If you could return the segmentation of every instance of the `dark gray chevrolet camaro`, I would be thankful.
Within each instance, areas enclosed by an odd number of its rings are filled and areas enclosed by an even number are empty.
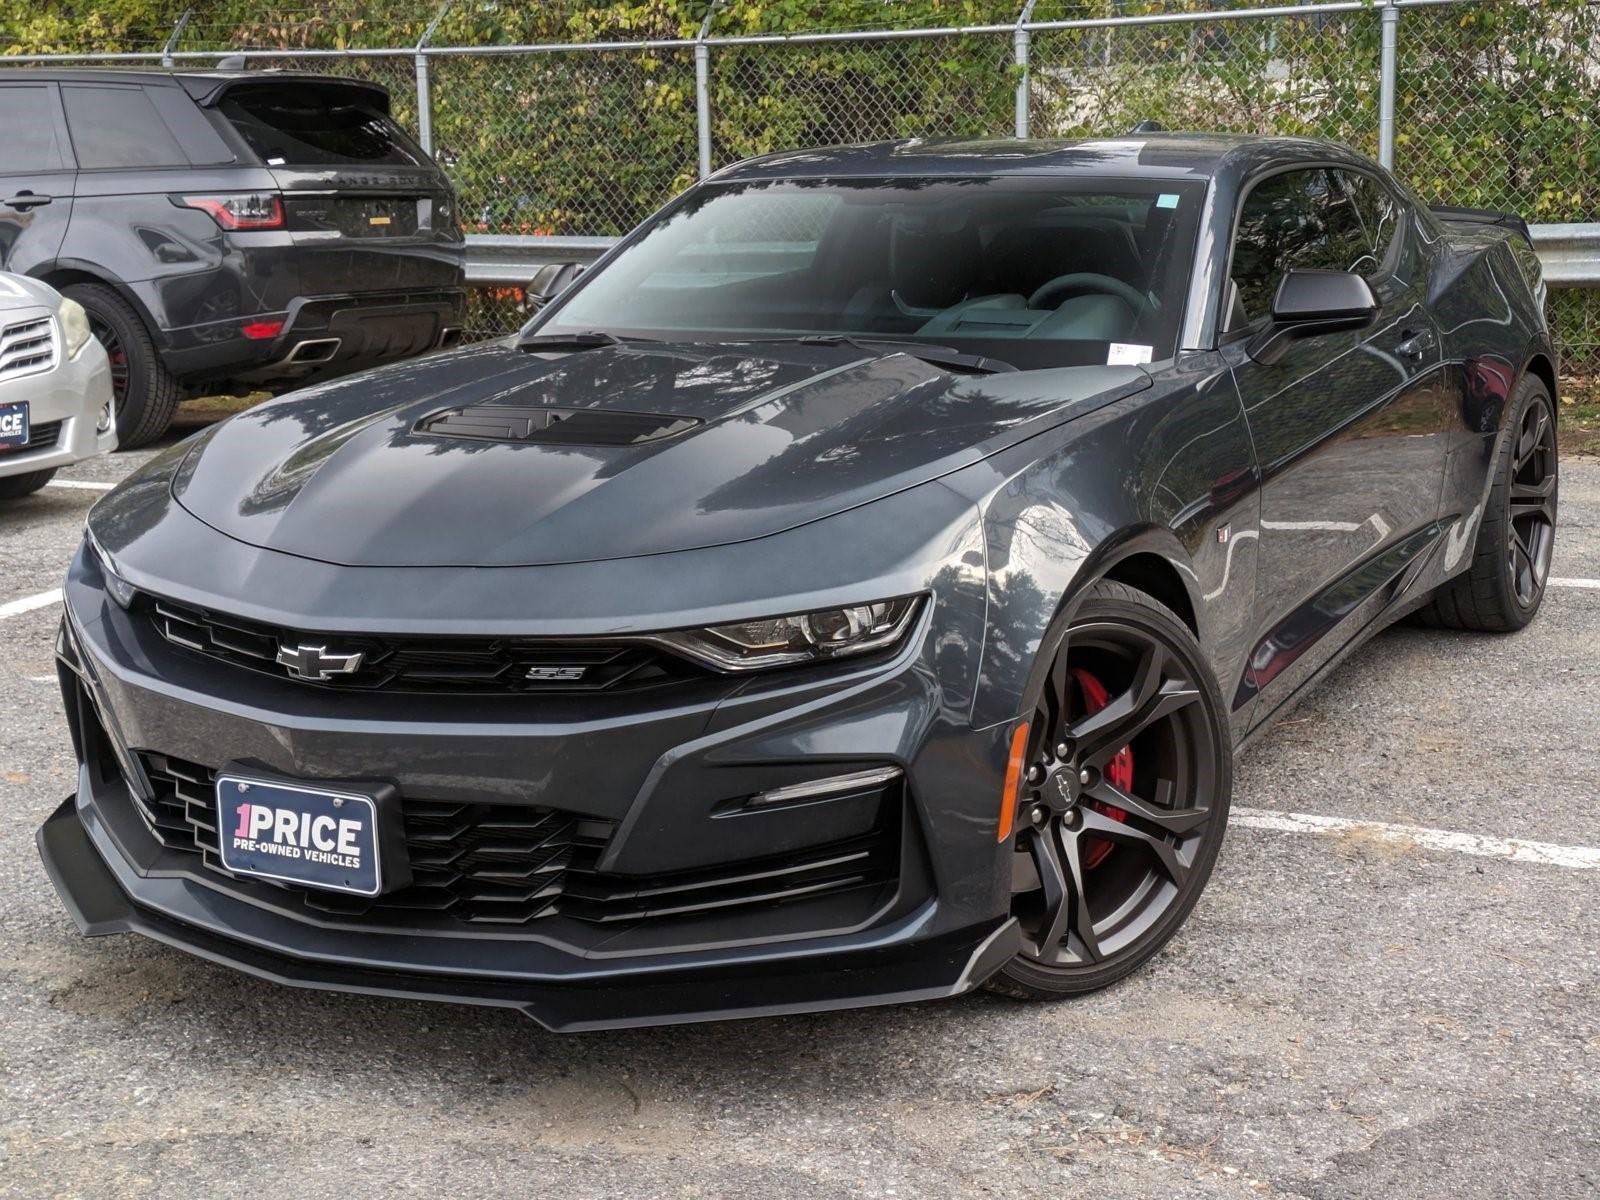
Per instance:
[[[1556,524],[1555,371],[1537,262],[1516,217],[1426,207],[1371,161],[1331,144],[1283,139],[1139,134],[1105,142],[910,143],[780,154],[730,167],[669,205],[546,306],[520,335],[306,389],[232,418],[156,458],[96,505],[69,575],[58,653],[80,782],[38,835],[47,869],[83,933],[133,932],[292,985],[512,1006],[561,1030],[947,997],[981,984],[1031,999],[1075,994],[1117,980],[1153,955],[1187,917],[1213,868],[1228,813],[1233,752],[1365,637],[1406,613],[1455,628],[1517,630],[1540,606]]]

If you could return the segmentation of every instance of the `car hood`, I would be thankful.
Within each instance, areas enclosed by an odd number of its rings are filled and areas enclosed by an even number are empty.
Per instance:
[[[519,566],[612,559],[731,543],[781,532],[946,474],[1072,415],[1150,386],[1148,376],[1134,367],[1082,367],[978,376],[951,373],[910,356],[837,345],[627,344],[559,355],[529,353],[498,342],[396,365],[303,390],[239,414],[201,437],[173,479],[173,493],[187,511],[232,538],[287,554],[356,566]]]

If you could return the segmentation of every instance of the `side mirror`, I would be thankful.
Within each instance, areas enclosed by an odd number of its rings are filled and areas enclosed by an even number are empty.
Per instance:
[[[576,262],[565,262],[548,264],[539,268],[525,288],[525,302],[529,312],[537,312],[569,287],[582,275],[586,268],[584,264]]]
[[[1377,318],[1378,304],[1366,281],[1358,275],[1336,271],[1292,269],[1283,275],[1274,297],[1270,323],[1250,341],[1246,352],[1256,361],[1270,364],[1280,357],[1291,341],[1318,334],[1365,327]]]

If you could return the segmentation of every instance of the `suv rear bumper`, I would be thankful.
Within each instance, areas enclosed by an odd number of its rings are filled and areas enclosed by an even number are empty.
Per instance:
[[[326,378],[409,357],[455,343],[459,338],[467,315],[465,288],[302,297],[286,311],[258,313],[170,331],[164,355],[167,368],[187,383],[219,379],[247,383]],[[271,339],[250,339],[239,331],[246,322],[283,320],[283,330]]]

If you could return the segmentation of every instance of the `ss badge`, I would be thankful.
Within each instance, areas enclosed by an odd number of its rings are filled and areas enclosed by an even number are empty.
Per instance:
[[[529,668],[525,676],[528,681],[551,682],[555,681],[568,682],[581,681],[588,668],[584,666],[534,666]]]

